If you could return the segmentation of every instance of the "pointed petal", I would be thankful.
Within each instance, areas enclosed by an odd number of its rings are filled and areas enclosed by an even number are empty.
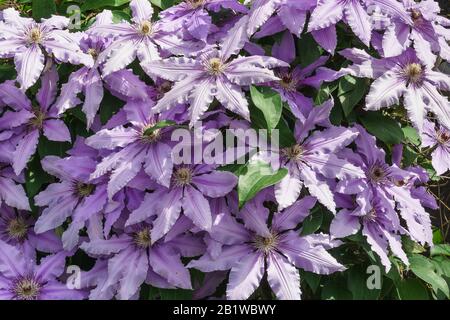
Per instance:
[[[19,175],[26,166],[28,162],[36,151],[38,143],[39,135],[39,130],[33,130],[22,139],[17,146],[13,154],[13,168],[16,175]]]
[[[237,177],[233,174],[229,172],[224,172],[214,171],[214,172],[193,177],[192,181],[199,190],[206,196],[214,198],[223,197],[229,193],[236,186],[237,182]]]
[[[21,90],[25,91],[29,88],[34,85],[39,78],[44,68],[44,62],[45,58],[41,50],[38,46],[33,45],[28,48],[20,53],[15,55],[15,63],[18,75],[17,76],[17,81],[19,82]]]
[[[58,119],[50,119],[44,121],[43,128],[44,135],[50,140],[52,141],[65,142],[71,142],[71,136],[69,130],[66,125],[62,120]]]
[[[377,79],[372,83],[371,89],[369,93],[366,98],[366,110],[378,110],[385,107],[389,107],[400,102],[400,98],[406,90],[405,84],[402,80],[398,79],[394,73],[390,72],[386,72],[386,73]]]
[[[267,258],[267,279],[271,288],[279,300],[300,300],[301,296],[300,285],[300,276],[298,270],[285,258],[281,255],[277,253],[270,253]]]
[[[190,186],[185,188],[184,192],[183,203],[184,214],[192,220],[194,224],[203,230],[210,230],[212,226],[212,219],[209,202],[203,195],[203,194]]]
[[[258,288],[264,273],[264,256],[261,254],[253,253],[243,257],[240,261],[235,264],[231,270],[226,294],[228,300],[243,300],[248,299],[253,292]]]

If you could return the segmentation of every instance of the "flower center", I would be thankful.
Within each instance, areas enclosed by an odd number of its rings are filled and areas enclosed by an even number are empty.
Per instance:
[[[281,75],[281,79],[279,82],[280,86],[284,89],[288,91],[296,91],[296,85],[295,80],[294,82],[291,74],[286,74],[282,76]]]
[[[45,113],[43,112],[39,109],[36,109],[32,112],[34,112],[35,117],[29,120],[29,125],[37,129],[41,129],[43,128],[43,124],[46,117]]]
[[[219,75],[224,72],[225,68],[225,65],[220,58],[213,58],[209,60],[207,64],[207,70],[210,74],[215,76]]]
[[[192,181],[192,170],[189,168],[184,167],[176,170],[174,174],[174,184],[177,186],[184,186],[189,185]]]
[[[422,66],[418,63],[410,63],[412,64],[408,64],[404,69],[405,74],[409,81],[409,82],[414,83],[418,83],[422,78],[423,70]]]
[[[91,55],[94,60],[96,60],[98,58],[99,54],[97,50],[93,48],[89,48],[87,52],[88,55]]]
[[[83,182],[77,182],[75,187],[76,191],[76,195],[82,198],[90,196],[95,190],[95,185],[91,184],[81,183]]]
[[[134,243],[140,248],[145,249],[151,246],[151,234],[149,229],[147,228],[145,228],[135,233],[133,239],[134,239]]]
[[[161,138],[161,129],[155,129],[148,133],[146,131],[152,128],[156,124],[149,124],[143,128],[142,131],[141,141],[145,143],[153,143],[157,141]]]
[[[422,13],[418,10],[416,9],[412,9],[411,12],[411,17],[414,22],[415,22],[419,21],[422,17]]]
[[[278,234],[273,233],[268,237],[264,237],[257,235],[253,238],[253,244],[256,249],[266,254],[274,250],[277,246],[279,242],[279,238]]]
[[[28,230],[28,226],[24,219],[21,218],[11,219],[7,227],[7,231],[9,236],[14,239],[18,240],[22,240],[24,239],[26,235]]]
[[[368,175],[370,180],[377,183],[381,182],[387,178],[388,174],[387,169],[379,165],[374,165],[370,170]]]
[[[302,147],[298,144],[294,145],[294,146],[282,149],[282,155],[283,155],[287,158],[292,161],[296,161],[296,162],[300,161],[304,151]]]
[[[152,33],[153,29],[152,23],[149,21],[145,21],[141,23],[140,28],[140,32],[144,35],[150,35]]]
[[[186,4],[187,3],[192,7],[190,8],[195,9],[203,5],[204,4],[204,0],[186,0]]]
[[[40,292],[41,286],[39,282],[38,282],[33,278],[23,278],[18,281],[13,289],[13,290],[19,300],[36,300]]]
[[[40,29],[35,27],[36,28],[32,28],[29,33],[29,42],[32,43],[38,44],[41,43],[43,36],[42,38],[42,33]]]
[[[439,143],[440,144],[445,144],[449,142],[450,140],[450,132],[446,132],[440,131],[437,134],[437,140]]]
[[[364,214],[363,219],[364,221],[373,222],[375,221],[377,217],[376,211],[373,207],[365,216]]]

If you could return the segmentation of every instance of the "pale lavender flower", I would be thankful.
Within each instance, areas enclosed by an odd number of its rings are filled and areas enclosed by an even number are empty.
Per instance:
[[[132,19],[131,23],[125,21],[116,24],[112,23],[112,13],[110,23],[106,23],[106,18],[99,24],[90,29],[90,33],[103,37],[113,37],[113,44],[107,48],[99,58],[99,62],[105,62],[103,70],[103,77],[125,68],[129,64],[134,61],[137,56],[141,63],[147,63],[161,58],[158,46],[174,54],[181,54],[198,51],[200,48],[198,44],[181,40],[178,36],[162,31],[162,21],[152,22],[153,8],[148,0],[131,0],[130,5],[132,13]]]
[[[145,282],[159,288],[175,288],[192,289],[190,274],[181,261],[181,257],[192,257],[201,255],[204,251],[204,245],[200,239],[192,234],[184,233],[176,235],[172,239],[164,241],[154,241],[151,223],[142,223],[131,227],[126,228],[124,233],[107,239],[94,239],[81,245],[82,250],[95,257],[103,257],[108,260],[107,273],[107,278],[99,283],[102,288],[97,290],[113,293],[117,292],[116,297],[122,300],[134,299],[139,293],[140,286]]]
[[[209,11],[216,12],[220,11],[222,9],[230,9],[234,12],[245,13],[248,11],[246,7],[241,4],[236,0],[184,0],[179,4],[171,7],[159,13],[159,15],[162,20],[162,29],[167,32],[179,32],[181,29],[187,31],[189,35],[196,39],[206,42],[206,38],[207,38],[213,25],[211,16],[209,15]]]
[[[438,2],[430,0],[417,2],[410,0],[403,0],[403,14],[399,15],[395,14],[391,16],[391,24],[387,27],[382,40],[382,44],[383,52],[385,57],[391,57],[399,55],[412,44],[419,59],[425,64],[432,66],[436,61],[436,56],[433,52],[440,54],[445,60],[450,60],[450,48],[447,42],[450,38],[450,35],[444,26],[449,23],[447,19],[438,16],[440,10]]]
[[[417,172],[417,170],[404,170],[400,168],[395,164],[391,165],[387,164],[385,160],[385,152],[376,146],[376,140],[374,136],[369,135],[365,129],[358,125],[356,125],[359,135],[355,142],[357,146],[356,153],[351,150],[347,149],[342,150],[340,155],[345,158],[354,165],[362,168],[365,174],[364,178],[354,179],[345,179],[337,184],[335,191],[344,194],[359,194],[370,187],[375,197],[380,198],[384,205],[390,205],[393,210],[399,210],[401,216],[406,222],[408,233],[412,239],[423,244],[427,243],[432,244],[432,236],[430,215],[425,211],[422,203],[426,204],[430,201],[426,195],[426,191],[422,189],[417,190],[416,183],[420,183],[428,178],[423,177],[423,172]]]
[[[43,258],[38,265],[31,259],[16,248],[0,240],[0,277],[2,285],[0,287],[0,300],[83,300],[86,296],[86,292],[74,289],[69,289],[66,284],[57,279],[64,274],[67,254],[69,253],[63,251]]]
[[[336,47],[337,41],[337,37],[335,24],[342,20],[346,22],[355,34],[366,46],[370,46],[373,27],[367,9],[370,6],[378,6],[392,14],[402,15],[403,6],[395,0],[362,0],[318,0],[317,6],[312,13],[308,28],[317,42],[325,49],[332,54]]]
[[[269,210],[263,206],[264,192],[244,206],[236,216],[245,223],[241,223],[226,210],[216,215],[210,234],[211,239],[221,246],[216,254],[208,252],[199,259],[190,262],[188,267],[198,269],[204,272],[210,272],[220,270],[231,270],[227,287],[227,299],[248,299],[258,287],[265,273],[269,284],[278,299],[285,300],[297,300],[301,298],[299,268],[319,274],[330,274],[338,271],[342,271],[346,268],[339,263],[326,250],[338,244],[331,241],[328,236],[321,234],[305,236],[300,236],[296,228],[309,214],[316,201],[313,197],[307,197],[297,201],[294,205],[283,211],[274,214],[273,220],[269,223]]]
[[[46,56],[52,56],[59,62],[68,62],[72,64],[78,64],[85,63],[88,57],[82,53],[78,45],[77,38],[66,29],[70,22],[69,18],[58,16],[53,16],[48,19],[43,19],[41,23],[36,23],[33,19],[20,17],[20,14],[14,9],[10,8],[3,11],[3,17],[4,21],[0,23],[0,58],[14,58],[15,63],[18,75],[17,80],[20,84],[22,90],[26,90],[36,83],[44,69],[46,60]]]
[[[357,207],[353,210],[343,209],[337,213],[330,226],[330,235],[339,238],[343,238],[357,233],[360,229],[367,240],[372,249],[381,259],[381,263],[385,266],[386,272],[389,272],[391,265],[388,255],[390,249],[395,256],[399,258],[407,265],[409,264],[407,256],[402,247],[401,235],[406,233],[400,222],[398,215],[391,200],[374,195],[370,188],[365,188],[356,198]]]
[[[3,202],[12,207],[16,208],[20,210],[30,210],[30,205],[27,196],[23,187],[20,183],[25,183],[24,175],[17,176],[9,165],[0,162],[0,204]]]
[[[248,40],[245,29],[247,16],[239,20],[219,46],[208,48],[196,59],[174,57],[163,60],[150,62],[143,64],[144,70],[150,75],[176,82],[172,89],[163,96],[154,107],[155,112],[160,112],[168,109],[179,103],[190,103],[190,111],[191,127],[199,121],[215,97],[227,109],[249,120],[250,116],[248,108],[248,102],[240,87],[270,81],[279,80],[269,68],[287,66],[287,64],[277,59],[263,56],[238,57],[234,59],[230,58],[239,52]]]
[[[171,134],[174,128],[168,127],[151,129],[161,121],[173,121],[170,116],[151,114],[151,104],[148,102],[129,102],[124,108],[128,122],[132,126],[117,126],[111,129],[105,129],[101,130],[86,140],[87,145],[99,150],[103,149],[112,150],[113,152],[102,160],[91,175],[91,179],[96,179],[110,172],[112,172],[108,179],[108,196],[111,198],[119,191],[126,186],[128,182],[138,175],[142,168],[153,179],[158,183],[164,186],[169,187],[173,169]]]
[[[280,151],[281,160],[281,167],[286,168],[289,172],[275,187],[275,196],[281,208],[285,208],[293,204],[299,196],[303,186],[307,187],[310,194],[315,197],[332,212],[336,212],[336,206],[333,194],[327,179],[343,179],[347,176],[352,177],[362,177],[364,174],[361,169],[351,164],[344,158],[338,157],[336,154],[351,143],[358,136],[358,132],[355,128],[335,127],[331,127],[322,131],[316,130],[316,125],[320,124],[328,114],[332,105],[327,106],[314,107],[304,122],[298,121],[295,130],[295,138],[297,143]]]
[[[450,105],[448,99],[439,92],[439,90],[450,91],[450,77],[440,72],[431,70],[435,66],[429,65],[424,65],[418,58],[413,49],[409,48],[400,55],[396,57],[380,59],[374,58],[363,51],[358,49],[345,49],[339,53],[355,63],[346,69],[351,75],[375,79],[371,86],[370,91],[366,98],[366,110],[376,110],[400,104],[400,98],[403,97],[405,107],[408,113],[408,116],[420,133],[423,128],[423,123],[427,112],[433,112],[437,117],[440,124],[450,128]]]
[[[111,40],[90,35],[82,38],[80,42],[80,48],[87,54],[91,55],[94,62],[92,66],[85,66],[70,75],[68,83],[63,84],[60,95],[55,103],[55,107],[59,114],[82,103],[76,96],[82,92],[84,95],[84,102],[81,110],[86,114],[87,121],[87,128],[90,128],[98,111],[104,95],[104,82],[109,86],[113,87],[124,99],[131,99],[144,100],[149,99],[146,84],[133,74],[132,70],[124,69],[110,74],[102,79],[100,71],[103,65],[98,62],[98,58],[102,53],[110,44]]]
[[[153,215],[158,216],[153,223],[152,237],[154,241],[158,240],[168,233],[179,219],[182,213],[192,221],[196,226],[202,230],[210,231],[212,224],[212,215],[210,205],[208,198],[214,198],[223,197],[230,193],[237,183],[237,178],[233,173],[214,170],[214,167],[207,165],[197,165],[193,166],[181,165],[174,168],[169,189],[165,188],[159,188],[153,193],[148,194],[140,207],[131,214],[126,225],[131,225],[144,220]]]
[[[0,130],[11,130],[18,139],[17,145],[12,156],[12,165],[14,170],[17,175],[21,173],[36,150],[41,134],[53,141],[63,142],[66,141],[70,142],[71,138],[69,130],[63,121],[58,118],[57,111],[52,104],[57,94],[58,74],[54,65],[49,70],[45,72],[42,78],[42,84],[40,89],[36,96],[39,106],[35,107],[25,94],[18,89],[11,80],[0,84],[0,100],[11,108],[2,115],[0,119]]]
[[[258,38],[271,35],[287,29],[293,34],[299,37],[303,31],[305,24],[308,12],[316,6],[318,0],[305,0],[301,1],[295,0],[256,0],[252,2],[252,6],[249,15],[249,20],[247,28],[248,36],[252,36],[260,27],[262,29],[254,35]]]
[[[436,171],[437,175],[441,175],[450,170],[450,130],[440,127],[436,127],[432,122],[425,120],[424,129],[421,135],[422,141],[422,147],[429,147],[434,149],[431,154],[432,160],[432,165]]]

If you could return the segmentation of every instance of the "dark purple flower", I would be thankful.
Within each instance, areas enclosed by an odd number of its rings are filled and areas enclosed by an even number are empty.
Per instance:
[[[49,70],[44,73],[41,81],[42,85],[35,98],[40,105],[36,108],[25,94],[18,89],[11,80],[0,84],[0,100],[11,108],[0,117],[0,130],[11,131],[17,136],[18,142],[12,157],[12,165],[16,174],[20,174],[25,167],[32,156],[36,151],[39,139],[42,134],[52,141],[62,142],[66,141],[70,142],[71,138],[69,130],[63,121],[59,119],[58,115],[53,103],[58,90],[57,86],[59,76],[54,65]]]

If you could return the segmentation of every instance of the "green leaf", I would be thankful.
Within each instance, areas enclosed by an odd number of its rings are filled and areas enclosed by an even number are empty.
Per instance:
[[[450,244],[438,244],[440,245],[436,245],[431,248],[431,253],[430,251],[431,256],[439,255],[443,255],[450,256]]]
[[[130,0],[87,0],[81,7],[82,12],[90,10],[102,9],[106,7],[118,7],[126,4],[130,2]],[[42,0],[37,0],[40,1]]]
[[[39,157],[35,156],[29,163],[25,175],[25,187],[28,195],[31,199],[38,193],[43,185],[47,183],[52,181],[52,177],[44,171],[41,166]]]
[[[283,106],[281,98],[279,94],[273,90],[267,87],[259,87],[251,86],[250,91],[252,100],[256,107],[261,110],[264,115],[267,125],[267,129],[271,130],[275,128],[280,120],[282,112]]]
[[[316,61],[321,56],[323,51],[313,38],[310,33],[306,33],[301,36],[296,42],[297,56],[300,57],[300,66],[305,67]]]
[[[411,271],[418,277],[433,286],[434,291],[437,292],[438,289],[442,291],[446,296],[450,298],[449,288],[445,280],[440,276],[436,272],[435,267],[431,260],[421,255],[415,254],[409,257],[410,267]]]
[[[347,287],[352,294],[354,300],[374,300],[378,299],[379,295],[380,295],[381,289],[369,289],[367,285],[367,280],[369,275],[366,273],[366,269],[361,267],[356,266],[352,268],[348,271],[347,283]]]
[[[146,135],[146,136],[150,135],[155,131],[164,128],[176,125],[177,123],[174,121],[168,120],[164,120],[157,123],[153,126],[145,130],[144,135]]]
[[[319,208],[319,209],[312,212],[302,223],[302,228],[301,235],[307,235],[315,233],[321,227],[323,220],[323,212],[321,208]]]
[[[345,281],[342,279],[335,279],[331,280],[328,280],[324,285],[321,292],[321,299],[326,300],[351,300],[352,298],[352,293],[347,290]]]
[[[275,173],[269,164],[259,160],[256,161],[251,161],[247,164],[246,168],[245,173],[239,176],[238,189],[239,202],[239,206],[242,207],[246,202],[250,200],[257,195],[257,193],[263,189],[273,185],[279,182],[285,177],[287,173],[287,169],[281,169]]]
[[[178,289],[159,289],[161,300],[191,300],[193,291],[192,290]]]
[[[404,134],[398,123],[394,120],[381,114],[380,112],[368,112],[359,117],[364,126],[368,131],[370,133],[388,145],[401,143],[404,139]]]
[[[419,279],[414,278],[401,281],[396,284],[396,289],[399,300],[428,300],[429,298],[428,290]]]
[[[302,271],[301,269],[301,279],[305,280],[306,282],[313,292],[314,293],[316,292],[319,287],[321,278],[321,275],[310,272]]]
[[[175,1],[173,0],[150,0],[151,3],[160,8],[164,10],[174,5]]]
[[[412,127],[408,126],[402,128],[405,138],[405,140],[413,144],[414,145],[418,146],[421,144],[420,139],[420,137],[416,129]]]
[[[34,19],[39,20],[42,18],[47,18],[51,17],[51,15],[56,13],[56,5],[54,0],[33,0],[32,3],[32,15]]]
[[[347,75],[339,80],[338,98],[341,104],[343,110],[346,117],[350,115],[356,105],[362,100],[366,93],[368,87],[366,79],[360,78],[355,78],[349,75]]]

